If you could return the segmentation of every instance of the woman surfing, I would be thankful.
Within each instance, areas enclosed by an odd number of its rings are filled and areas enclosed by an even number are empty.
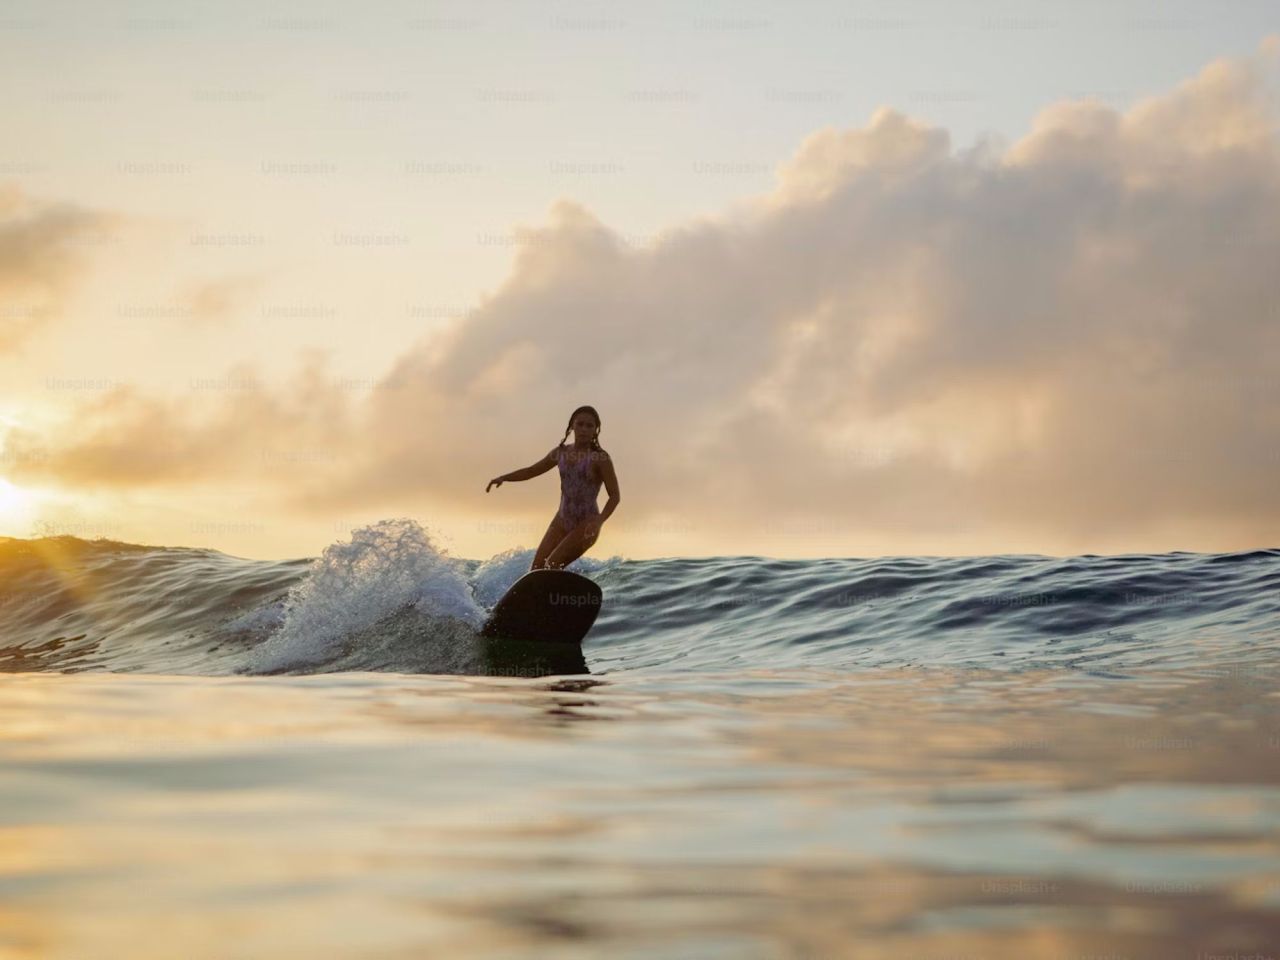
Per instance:
[[[619,487],[611,457],[600,446],[598,440],[601,424],[598,414],[592,406],[580,406],[571,415],[563,440],[535,464],[495,478],[486,486],[486,491],[507,481],[524,481],[540,475],[558,465],[561,481],[560,505],[535,553],[530,570],[542,568],[561,569],[580,557],[596,540],[603,522],[612,514],[620,501]],[[597,505],[598,491],[603,482],[609,497],[602,512]],[[570,431],[574,432],[574,444],[565,446]]]

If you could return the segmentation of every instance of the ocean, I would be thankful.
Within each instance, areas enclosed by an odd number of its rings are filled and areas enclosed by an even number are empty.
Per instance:
[[[479,560],[451,557],[413,520],[389,520],[354,532],[315,558],[259,562],[201,549],[61,538],[0,539],[0,957],[737,958],[1242,958],[1280,955],[1280,550],[1087,556],[878,557],[789,560],[752,556],[642,560],[588,556],[570,566],[604,588],[604,606],[582,649],[588,673],[523,677],[493,670],[476,633],[488,609],[529,566],[531,549]]]

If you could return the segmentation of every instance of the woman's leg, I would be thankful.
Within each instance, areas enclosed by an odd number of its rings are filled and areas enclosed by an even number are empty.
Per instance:
[[[568,531],[561,519],[558,512],[553,518],[535,554],[530,570],[538,569],[546,566],[548,557],[556,546],[564,539]]]
[[[547,558],[546,565],[550,568],[562,568],[582,556],[596,541],[597,535],[587,535],[584,531],[585,520],[576,524],[572,530],[561,540]]]

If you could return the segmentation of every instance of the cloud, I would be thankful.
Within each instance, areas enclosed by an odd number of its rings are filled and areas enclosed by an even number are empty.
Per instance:
[[[303,356],[300,368],[284,388],[272,389],[247,366],[234,367],[223,376],[191,379],[183,396],[149,396],[126,383],[104,392],[92,391],[61,427],[46,433],[19,425],[9,428],[4,447],[9,476],[16,481],[49,481],[84,489],[155,489],[184,485],[222,486],[236,480],[264,482],[298,495],[329,473],[339,470],[352,451],[359,451],[359,438],[353,427],[355,407],[341,381],[328,375],[326,355],[314,350]]]
[[[239,424],[259,439],[298,435],[347,450],[294,498],[316,511],[422,501],[467,512],[495,506],[478,498],[488,477],[533,462],[561,438],[569,412],[581,402],[597,405],[627,500],[618,518],[685,517],[711,540],[758,551],[767,525],[843,534],[849,546],[896,541],[928,552],[1101,549],[1215,549],[1279,541],[1280,379],[1280,138],[1274,88],[1280,47],[1272,37],[1252,57],[1215,61],[1178,88],[1119,112],[1091,100],[1051,103],[1019,142],[953,150],[947,133],[884,107],[862,129],[816,131],[779,170],[775,188],[726,214],[673,226],[643,248],[632,247],[578,203],[558,201],[545,224],[524,229],[513,270],[502,286],[465,316],[407,349],[370,397],[359,400],[317,388],[322,417],[262,392],[230,400],[217,418],[192,425],[202,465],[194,474],[150,464],[159,474],[115,464],[171,416],[134,397],[102,406],[98,431],[50,438],[53,475],[141,483],[140,472],[172,480],[241,471],[253,448],[234,438]]]
[[[12,351],[58,316],[67,293],[83,266],[83,247],[118,222],[119,218],[112,214],[84,209],[71,204],[40,201],[28,197],[14,184],[0,184],[0,351]]]
[[[181,315],[189,318],[196,324],[223,326],[234,317],[243,303],[256,294],[265,286],[267,275],[262,273],[232,275],[207,279],[189,285],[180,292]]]

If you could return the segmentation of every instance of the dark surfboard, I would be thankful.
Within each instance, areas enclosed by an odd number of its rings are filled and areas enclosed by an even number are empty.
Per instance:
[[[602,603],[602,589],[586,577],[564,570],[539,569],[527,573],[514,583],[498,602],[479,632],[486,645],[489,673],[525,676],[588,673],[581,649],[581,642],[594,623]]]

